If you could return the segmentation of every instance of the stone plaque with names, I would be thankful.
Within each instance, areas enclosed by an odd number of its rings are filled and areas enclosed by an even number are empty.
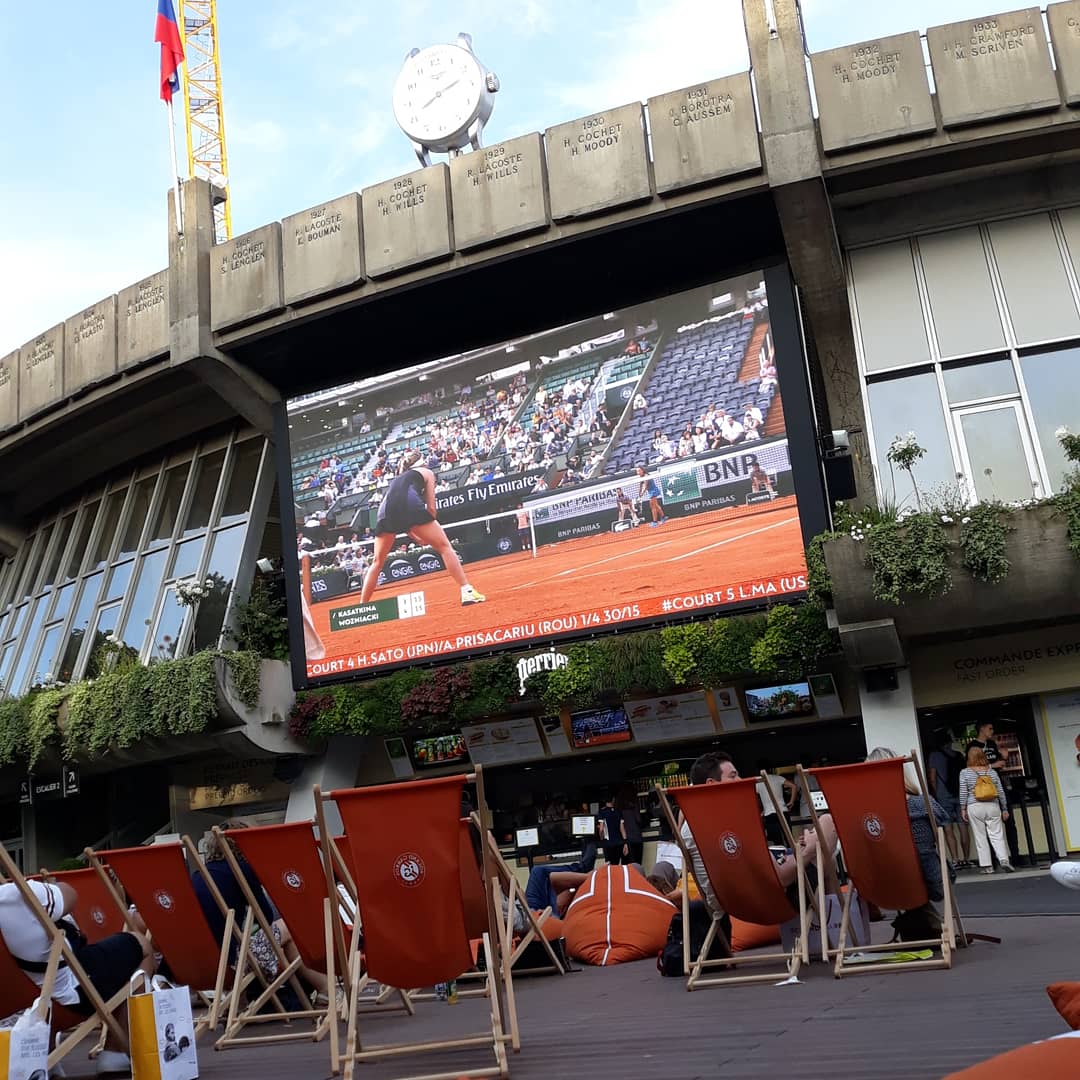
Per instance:
[[[20,349],[19,396],[19,420],[25,420],[60,398],[63,393],[64,345],[64,324],[62,323],[39,335]]]
[[[18,419],[18,398],[19,354],[17,350],[0,359],[0,430],[5,430],[15,425]]]
[[[117,349],[119,370],[169,352],[169,314],[168,271],[161,271],[120,291],[117,300]]]
[[[1051,109],[1060,105],[1060,97],[1051,61],[1040,9],[1032,8],[930,28],[926,33],[943,125],[948,128],[1020,114]]]
[[[480,150],[459,155],[450,160],[450,167],[455,243],[458,250],[466,250],[514,235],[545,228],[549,223],[545,162],[540,134],[533,133]]]
[[[1066,103],[1071,106],[1080,105],[1080,0],[1067,0],[1067,2],[1049,4],[1046,10],[1050,33]]]
[[[359,194],[352,193],[282,219],[284,299],[286,304],[293,304],[355,284],[363,279]]]
[[[274,222],[211,248],[211,328],[217,331],[276,311],[283,307],[281,265],[281,223]]]
[[[554,220],[565,220],[648,199],[652,193],[651,169],[645,140],[643,106],[638,102],[551,127],[545,133],[551,209]]]
[[[449,256],[453,249],[451,222],[449,171],[447,165],[440,163],[364,189],[361,198],[365,264],[369,277],[383,276]]]
[[[116,299],[114,294],[65,321],[64,381],[65,393],[69,396],[81,388],[91,385],[115,373],[117,364]]]
[[[823,148],[828,153],[935,131],[936,123],[919,33],[912,32],[834,49],[812,55],[811,60]]]
[[[760,148],[749,72],[704,82],[648,100],[648,106],[657,192],[661,193],[758,170],[761,166]]]

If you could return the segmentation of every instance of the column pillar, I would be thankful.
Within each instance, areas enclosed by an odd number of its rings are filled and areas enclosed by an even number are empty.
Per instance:
[[[906,755],[914,749],[922,760],[916,710],[914,702],[910,673],[908,669],[896,669],[897,686],[895,690],[871,691],[866,688],[866,672],[859,675],[859,698],[867,752],[879,747],[891,749],[900,755]]]

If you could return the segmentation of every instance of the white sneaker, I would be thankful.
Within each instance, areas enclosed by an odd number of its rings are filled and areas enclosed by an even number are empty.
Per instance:
[[[97,1076],[114,1074],[131,1075],[131,1062],[128,1055],[121,1052],[109,1050],[103,1050],[96,1059],[96,1066]]]
[[[1050,868],[1050,876],[1059,884],[1068,888],[1080,890],[1080,862],[1070,861],[1059,861],[1052,864]]]
[[[478,592],[470,585],[461,586],[461,602],[463,606],[485,602],[486,597]]]

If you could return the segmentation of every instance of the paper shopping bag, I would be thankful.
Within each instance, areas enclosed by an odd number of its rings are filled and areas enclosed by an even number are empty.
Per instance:
[[[35,1001],[34,1006],[22,1014],[12,1028],[0,1031],[0,1080],[46,1080],[50,1025],[46,1009],[43,1014],[39,1012],[39,1002]]]
[[[171,986],[163,979],[155,978],[149,992],[133,994],[128,1002],[130,1049],[133,1080],[196,1080],[199,1074],[189,988]]]

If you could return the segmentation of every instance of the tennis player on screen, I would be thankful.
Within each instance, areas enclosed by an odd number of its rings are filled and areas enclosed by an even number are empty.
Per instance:
[[[661,489],[656,479],[648,474],[644,466],[639,465],[636,470],[640,483],[638,495],[639,500],[648,499],[653,520],[649,523],[651,527],[667,522],[663,506]]]
[[[460,587],[462,606],[484,602],[486,598],[469,584],[462,566],[441,524],[436,520],[435,477],[431,470],[418,464],[423,456],[418,450],[411,450],[403,456],[398,474],[391,482],[379,506],[376,520],[373,561],[365,576],[360,602],[367,603],[375,590],[379,574],[398,534],[408,535],[419,544],[430,546],[442,559],[448,571]]]

